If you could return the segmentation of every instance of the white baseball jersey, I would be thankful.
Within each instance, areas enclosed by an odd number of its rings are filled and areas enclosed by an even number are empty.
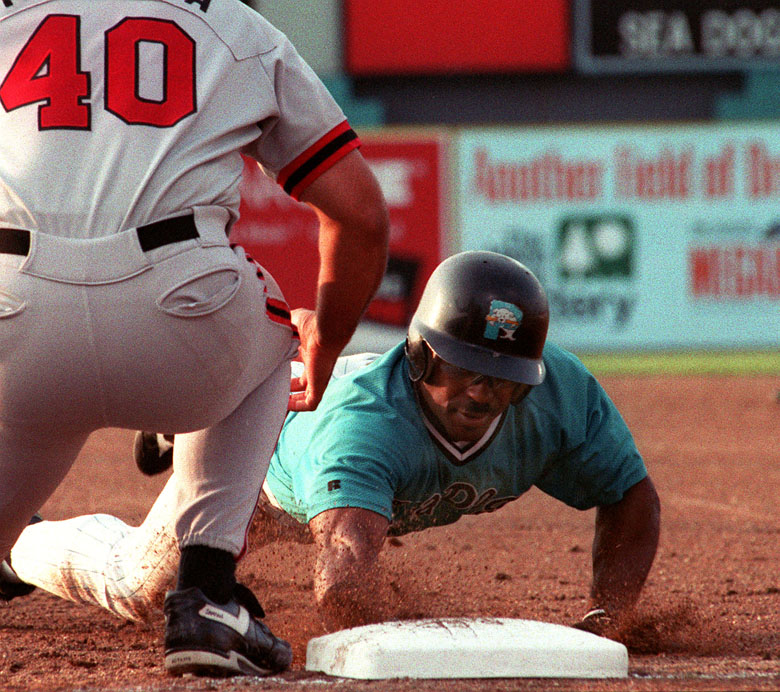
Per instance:
[[[340,109],[285,36],[239,0],[2,0],[0,10],[0,223],[73,238],[98,237],[175,215],[194,206],[214,205],[230,210],[232,223],[238,215],[242,152],[258,160],[294,198],[314,177],[359,143]]]
[[[6,555],[31,516],[54,491],[91,431],[105,426],[178,432],[170,497],[177,518],[174,533],[180,545],[200,544],[240,553],[287,403],[290,360],[297,346],[282,295],[267,272],[228,245],[227,234],[238,213],[242,153],[255,158],[294,197],[359,143],[336,103],[283,34],[238,0],[0,0],[0,318],[0,558]]]

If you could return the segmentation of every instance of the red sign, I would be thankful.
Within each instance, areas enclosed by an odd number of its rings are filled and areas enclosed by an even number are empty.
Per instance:
[[[438,136],[394,137],[368,137],[361,135],[363,143],[361,150],[380,183],[389,207],[391,233],[388,269],[376,297],[369,307],[365,317],[396,326],[406,326],[418,301],[426,281],[443,256],[445,181],[446,142]],[[241,217],[231,232],[231,240],[243,246],[279,283],[290,307],[314,307],[317,273],[319,262],[317,246],[318,223],[315,213],[308,207],[291,199],[252,162],[247,159],[242,184]]]
[[[569,0],[526,0],[521,3],[503,0],[344,0],[345,35],[344,39],[348,72],[352,75],[409,74],[475,72],[505,72],[564,71],[570,67],[569,43]]]

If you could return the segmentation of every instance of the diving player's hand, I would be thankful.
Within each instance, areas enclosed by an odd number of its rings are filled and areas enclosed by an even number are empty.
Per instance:
[[[603,608],[594,608],[587,613],[581,620],[573,625],[574,628],[601,636],[608,636],[614,632],[615,628],[615,621]]]

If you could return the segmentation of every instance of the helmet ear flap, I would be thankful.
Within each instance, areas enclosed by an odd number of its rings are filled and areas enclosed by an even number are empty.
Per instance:
[[[404,348],[405,354],[409,364],[409,377],[412,382],[416,382],[427,379],[432,363],[427,345],[423,339],[419,338],[412,341],[407,337]]]
[[[525,384],[521,384],[516,392],[513,396],[510,403],[513,405],[517,405],[530,393],[533,388],[532,385]]]

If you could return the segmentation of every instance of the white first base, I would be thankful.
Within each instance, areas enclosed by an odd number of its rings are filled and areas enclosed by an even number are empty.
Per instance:
[[[502,618],[450,618],[380,623],[336,632],[310,640],[307,649],[306,669],[336,676],[361,679],[414,678],[625,678],[628,673],[628,652],[622,644],[566,626],[536,621]]]

